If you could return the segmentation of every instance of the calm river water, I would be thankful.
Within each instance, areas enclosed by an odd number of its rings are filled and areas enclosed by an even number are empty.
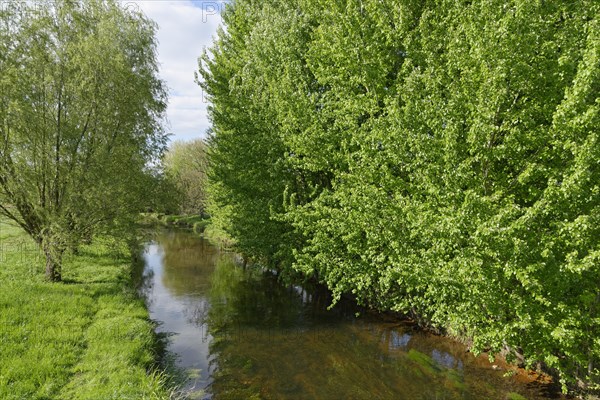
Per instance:
[[[190,378],[186,391],[190,398],[243,400],[250,399],[366,399],[405,399],[409,400],[482,399],[502,400],[543,399],[556,397],[549,388],[522,375],[505,377],[504,365],[493,366],[483,357],[475,358],[459,343],[422,332],[408,324],[363,312],[351,304],[341,304],[328,311],[330,297],[321,289],[306,290],[300,287],[283,286],[268,272],[251,269],[245,271],[237,264],[231,254],[223,253],[198,236],[182,231],[164,231],[157,234],[153,241],[146,245],[143,257],[145,263],[141,291],[146,298],[151,318],[159,323],[158,331],[170,334],[169,351]]]

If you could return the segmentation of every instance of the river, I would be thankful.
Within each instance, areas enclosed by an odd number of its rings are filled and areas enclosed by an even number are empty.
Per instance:
[[[143,250],[144,269],[140,291],[146,300],[151,318],[159,324],[157,330],[169,336],[168,351],[189,378],[185,391],[190,399],[236,400],[255,399],[325,399],[398,399],[417,400],[484,399],[513,400],[559,398],[554,389],[522,373],[507,377],[507,366],[501,363],[490,364],[484,356],[475,357],[455,341],[424,332],[409,323],[371,313],[345,301],[328,311],[330,296],[321,288],[304,289],[300,286],[283,286],[272,273],[254,268],[243,269],[232,254],[221,252],[205,240],[185,231],[159,231]]]

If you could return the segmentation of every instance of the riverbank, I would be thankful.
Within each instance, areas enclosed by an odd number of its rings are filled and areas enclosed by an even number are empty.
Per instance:
[[[557,392],[534,378],[515,374],[499,363],[491,364],[485,356],[474,357],[458,342],[421,330],[414,324],[399,320],[397,315],[375,313],[359,306],[345,296],[331,309],[331,293],[321,285],[284,283],[273,270],[262,269],[257,265],[243,269],[236,254],[221,251],[187,229],[158,229],[143,255],[145,266],[142,287],[148,302],[151,318],[160,322],[160,331],[174,333],[167,349],[177,356],[178,365],[192,378],[187,389],[193,392],[205,390],[216,399],[276,398],[281,399],[322,398],[432,399],[436,398],[507,399],[515,400],[561,398]]]
[[[169,399],[171,394],[167,377],[157,366],[157,338],[143,301],[137,294],[132,282],[132,261],[126,245],[108,240],[99,240],[81,248],[78,255],[67,255],[64,260],[63,283],[52,283],[44,281],[43,268],[44,262],[34,242],[19,228],[0,220],[0,376],[0,399],[74,399],[83,400]]]
[[[355,297],[348,293],[342,294],[337,305],[357,311],[357,315],[367,315],[374,321],[401,326],[409,326],[416,332],[439,337],[443,340],[450,340],[455,348],[462,348],[461,352],[467,353],[472,345],[467,338],[456,337],[438,329],[434,329],[431,325],[415,316],[389,311],[379,311],[367,307],[359,306]],[[549,374],[524,368],[514,363],[507,362],[503,352],[496,354],[493,358],[488,352],[484,352],[478,356],[474,356],[471,362],[479,368],[485,370],[487,369],[497,371],[522,384],[543,387],[543,391],[553,398],[567,398],[560,395],[560,385]],[[163,226],[176,229],[191,230],[199,236],[215,244],[214,238],[211,237],[210,225],[206,232],[197,232],[191,225],[196,222],[193,216],[159,216],[145,215],[145,222],[150,226]],[[326,286],[313,279],[305,280],[300,279],[296,284],[307,284],[312,287],[320,287],[322,292],[327,291],[326,303],[331,305],[332,295]],[[511,393],[512,399],[523,399],[515,393]],[[184,253],[189,255],[190,250],[186,249]],[[195,279],[187,277],[186,281]],[[259,263],[255,267],[262,268]],[[201,257],[194,257],[195,261]]]
[[[153,226],[157,225],[161,226],[182,228],[191,230],[195,233],[205,238],[212,244],[223,250],[229,251],[233,249],[235,242],[225,233],[216,228],[211,222],[209,215],[169,215],[154,213],[146,213],[141,215],[141,223],[149,226]]]
[[[209,217],[204,215],[175,215],[155,213],[146,213],[141,215],[141,220],[143,224],[151,226],[158,224],[158,225],[175,227],[191,229],[198,234],[204,233],[206,227],[209,225],[210,221]]]

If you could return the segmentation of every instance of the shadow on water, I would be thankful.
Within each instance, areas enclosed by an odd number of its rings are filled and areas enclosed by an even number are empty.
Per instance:
[[[145,248],[143,278],[140,290],[146,298],[152,319],[160,322],[158,332],[171,334],[167,349],[177,357],[177,365],[186,370],[191,378],[186,389],[202,399],[424,399],[542,399],[552,395],[545,386],[520,380],[515,377],[505,377],[485,360],[473,357],[459,343],[423,332],[406,323],[395,321],[387,322],[376,316],[356,317],[357,308],[349,302],[344,302],[330,310],[326,309],[331,299],[329,293],[321,288],[306,289],[296,286],[283,286],[270,271],[239,268],[231,254],[222,254],[207,242],[187,232],[160,232]]]

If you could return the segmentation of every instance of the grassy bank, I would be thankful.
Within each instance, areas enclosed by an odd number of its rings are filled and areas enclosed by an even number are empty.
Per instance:
[[[165,376],[155,370],[156,340],[144,303],[136,294],[131,281],[131,259],[125,246],[108,240],[96,242],[82,248],[77,256],[66,255],[63,271],[64,283],[48,283],[43,278],[43,260],[36,246],[21,229],[0,219],[0,399],[88,399],[92,400],[159,399],[170,398]]]

